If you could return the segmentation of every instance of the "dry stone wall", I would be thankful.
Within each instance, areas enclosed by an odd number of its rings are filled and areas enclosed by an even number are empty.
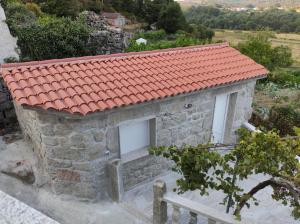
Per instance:
[[[99,15],[93,12],[89,11],[84,11],[81,15],[85,18],[87,23],[93,30],[90,35],[88,45],[93,55],[105,54],[120,53],[124,51],[124,49],[127,44],[128,35],[122,29],[109,26],[105,19]]]
[[[255,84],[253,80],[239,84],[170,98],[93,114],[84,117],[72,115],[66,113],[52,112],[40,110],[31,110],[16,106],[19,120],[25,135],[29,136],[38,155],[52,190],[58,194],[67,194],[89,199],[101,199],[107,197],[109,178],[106,171],[108,162],[119,157],[119,141],[118,126],[125,121],[134,121],[135,119],[154,118],[156,125],[156,145],[187,144],[196,145],[210,140],[212,126],[215,98],[217,94],[228,92],[236,92],[237,96],[232,124],[233,128],[229,134],[231,140],[235,139],[234,130],[247,120],[251,114],[251,105]],[[165,160],[147,155],[131,160],[126,160],[121,167],[123,183],[123,189],[128,190],[140,183],[151,179],[168,169],[169,165]]]

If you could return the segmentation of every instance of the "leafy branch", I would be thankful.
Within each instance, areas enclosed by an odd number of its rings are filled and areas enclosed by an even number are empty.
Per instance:
[[[298,220],[300,217],[300,167],[299,162],[296,158],[300,153],[300,138],[292,137],[281,138],[278,133],[274,131],[270,131],[266,133],[252,133],[244,129],[238,130],[239,140],[233,149],[222,155],[213,148],[217,147],[209,143],[196,146],[185,145],[181,147],[173,146],[167,147],[163,146],[150,149],[150,153],[157,156],[162,156],[173,161],[174,165],[172,169],[183,176],[177,180],[177,187],[175,190],[180,194],[190,190],[199,190],[201,195],[208,195],[208,189],[222,191],[226,196],[223,201],[223,205],[227,203],[228,208],[234,208],[234,215],[240,217],[240,213],[244,206],[250,207],[250,200],[254,201],[255,205],[259,204],[254,195],[261,190],[269,186],[273,189],[272,196],[274,200],[281,201],[283,205],[290,205],[293,209],[292,215]],[[248,193],[238,186],[238,183],[244,181],[250,176],[257,174],[262,174],[269,178],[255,185]]]

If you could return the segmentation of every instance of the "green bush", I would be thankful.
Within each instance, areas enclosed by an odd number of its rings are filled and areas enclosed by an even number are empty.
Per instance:
[[[211,41],[215,34],[213,30],[206,27],[202,25],[194,25],[190,26],[192,27],[192,32],[193,36],[199,39],[203,40],[207,39],[205,40],[209,40]]]
[[[148,40],[149,41],[157,41],[161,40],[166,39],[167,35],[165,31],[163,30],[158,30],[156,31],[151,31],[138,33],[135,38],[137,39],[139,38],[143,38]]]
[[[42,5],[42,11],[43,11],[47,13],[58,16],[63,16],[75,18],[79,14],[80,10],[80,2],[77,0],[47,0],[49,1],[45,1]]]
[[[194,45],[203,44],[204,42],[205,41],[201,41],[195,38],[187,37],[182,37],[178,36],[175,40],[164,40],[158,41],[151,43],[146,44],[148,45],[142,44],[138,45],[135,41],[136,40],[132,40],[130,45],[126,50],[126,52],[136,52],[152,50],[163,49],[181,47],[190,46]]]
[[[38,17],[42,15],[42,12],[40,7],[36,3],[28,2],[30,3],[26,3],[26,8],[31,11]]]
[[[266,119],[261,117],[264,117],[262,116],[261,111],[255,110],[259,113],[254,113],[250,121],[252,123],[256,126],[260,126],[266,130],[270,130],[274,129],[278,130],[280,135],[282,136],[291,135],[289,136],[294,136],[296,135],[295,128],[300,126],[300,112],[296,111],[293,107],[289,106],[274,106],[268,111],[268,115]]]
[[[18,3],[22,3],[22,1],[20,0],[1,0],[1,2],[0,2],[2,7],[5,9],[6,9],[9,4]]]
[[[41,18],[38,22],[28,27],[22,28],[18,33],[18,45],[21,51],[21,60],[40,60],[49,59],[70,57],[81,56],[89,54],[89,50],[87,46],[90,30],[82,19],[73,20],[69,18],[59,18],[46,16]]]
[[[249,36],[247,41],[239,44],[238,49],[244,54],[252,58],[252,59],[268,68],[271,72],[277,68],[290,66],[293,63],[291,49],[288,47],[284,46],[272,47],[270,39],[272,33],[266,32],[259,32],[258,34],[253,36]]]
[[[27,9],[27,7],[23,4],[16,1],[13,2],[9,3],[8,3],[6,7],[6,17],[7,17],[6,21],[10,29],[11,33],[13,36],[17,36],[19,30],[30,26],[35,23],[37,18],[33,12]]]
[[[103,7],[102,2],[102,0],[81,0],[80,11],[89,10],[89,11],[93,11],[97,13],[101,13],[100,12]]]
[[[296,71],[280,69],[278,69],[270,74],[269,79],[271,81],[278,84],[283,87],[295,88],[299,88],[300,90],[300,70]]]
[[[279,130],[280,131],[280,135],[284,136],[289,135],[294,135],[296,134],[294,128],[300,125],[300,113],[295,110],[291,107],[286,106],[288,107],[275,107],[271,108],[268,121],[268,129],[272,129],[274,128]]]
[[[6,59],[5,57],[3,61],[6,63],[14,63],[20,61],[15,57],[6,57]]]

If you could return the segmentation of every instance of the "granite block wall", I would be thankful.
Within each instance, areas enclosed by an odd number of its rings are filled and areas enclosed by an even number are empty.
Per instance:
[[[255,79],[237,84],[164,99],[93,114],[85,116],[73,115],[67,113],[27,108],[15,105],[18,118],[25,136],[32,141],[34,149],[40,159],[39,163],[53,191],[58,194],[66,194],[89,199],[102,199],[108,197],[109,179],[107,168],[108,162],[120,157],[119,146],[119,132],[118,127],[121,123],[141,119],[155,119],[155,145],[189,144],[194,145],[210,141],[215,99],[216,94],[226,93],[236,93],[233,103],[232,120],[227,122],[230,127],[226,136],[226,142],[236,141],[234,131],[250,118],[251,112],[251,106],[255,84]],[[168,169],[169,163],[161,158],[155,158],[149,155],[145,155],[131,160],[126,159],[122,164],[123,190],[128,191],[138,184],[150,180]]]

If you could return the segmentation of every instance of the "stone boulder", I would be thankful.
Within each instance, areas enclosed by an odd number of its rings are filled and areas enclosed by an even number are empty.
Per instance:
[[[32,184],[35,182],[35,178],[31,163],[29,161],[25,160],[18,160],[16,161],[8,161],[4,163],[0,164],[0,172],[5,174],[16,178],[21,180],[25,183]]]

